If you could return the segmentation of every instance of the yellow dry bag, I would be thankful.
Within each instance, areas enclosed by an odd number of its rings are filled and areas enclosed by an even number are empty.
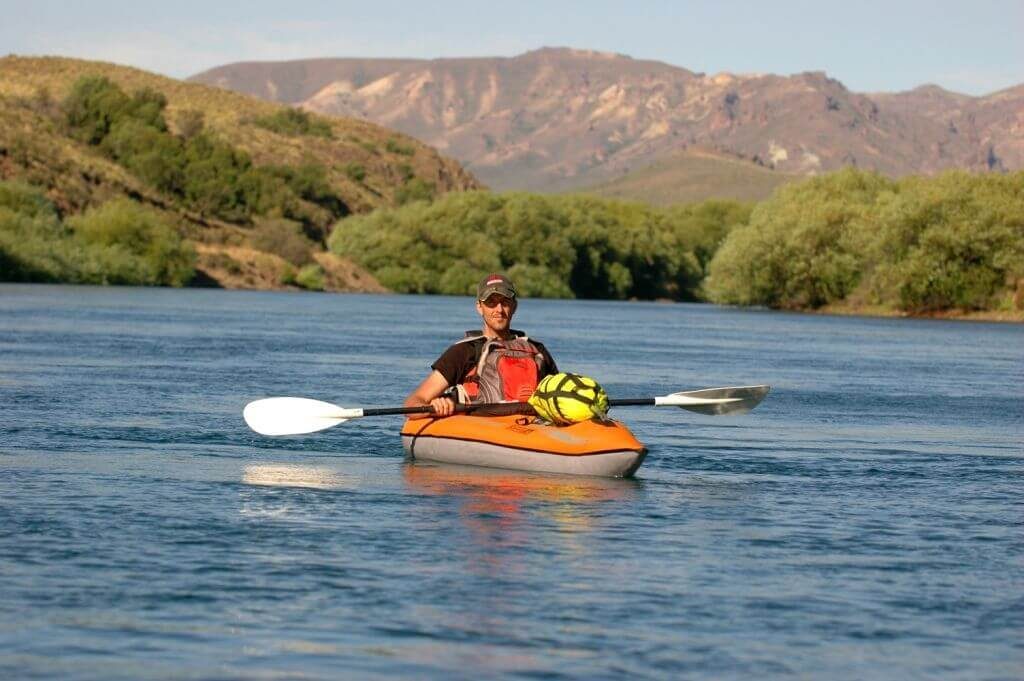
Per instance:
[[[564,425],[595,419],[605,419],[608,408],[608,400],[606,392],[596,381],[588,377],[567,373],[559,373],[543,378],[528,401],[540,417],[553,423]]]

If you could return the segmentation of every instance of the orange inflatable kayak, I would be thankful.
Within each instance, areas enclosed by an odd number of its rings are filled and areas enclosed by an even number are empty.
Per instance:
[[[414,459],[458,464],[555,473],[618,477],[629,477],[637,470],[646,454],[646,449],[623,424],[613,421],[587,421],[566,426],[548,425],[520,415],[495,416],[455,415],[447,418],[407,420],[402,429],[403,448]]]

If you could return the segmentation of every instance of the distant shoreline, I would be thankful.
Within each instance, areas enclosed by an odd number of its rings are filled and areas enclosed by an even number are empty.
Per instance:
[[[679,301],[667,299],[642,300],[633,298],[627,300],[587,298],[534,298],[531,300],[556,300],[568,302],[610,302],[633,303],[688,304],[717,307],[730,309],[804,315],[878,318],[926,319],[965,322],[992,322],[1012,324],[1024,324],[1024,310],[1008,311],[959,311],[949,310],[925,314],[913,314],[876,306],[842,307],[826,307],[810,310],[769,308],[762,306],[725,305],[700,301]],[[404,293],[381,289],[365,290],[354,289],[344,290],[312,291],[295,286],[255,287],[231,287],[192,283],[183,287],[141,286],[127,286],[133,288],[176,290],[206,290],[301,293],[355,295],[455,297],[448,294]],[[0,286],[81,286],[93,288],[126,288],[118,285],[77,284],[54,282],[30,282],[0,281]]]
[[[923,314],[912,314],[897,310],[891,310],[867,306],[852,308],[833,308],[829,307],[816,310],[794,310],[801,313],[843,316],[857,316],[879,318],[891,318],[926,319],[960,321],[1015,323],[1024,323],[1024,310],[1009,311],[997,310],[973,311],[947,310]]]

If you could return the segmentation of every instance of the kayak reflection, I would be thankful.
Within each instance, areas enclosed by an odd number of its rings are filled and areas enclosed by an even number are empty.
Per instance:
[[[486,498],[508,498],[553,501],[604,501],[630,498],[642,484],[636,479],[613,478],[526,472],[513,470],[428,462],[408,461],[404,469],[404,477],[409,486],[419,491],[434,494],[453,494]]]
[[[598,504],[631,499],[638,493],[642,483],[633,479],[610,478],[534,473],[460,465],[409,461],[404,468],[403,475],[408,487],[417,492],[432,495],[461,498],[460,515],[476,529],[487,530],[489,525],[508,527],[518,523],[526,510],[557,522],[558,531],[588,530],[598,516]]]

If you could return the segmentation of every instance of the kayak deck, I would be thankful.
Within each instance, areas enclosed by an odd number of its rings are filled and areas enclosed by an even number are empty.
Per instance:
[[[457,415],[441,419],[407,420],[402,429],[403,446],[407,454],[415,459],[457,464],[545,472],[618,477],[629,477],[638,468],[646,454],[646,449],[623,424],[612,421],[587,421],[566,426],[553,426],[520,416],[488,416]]]

